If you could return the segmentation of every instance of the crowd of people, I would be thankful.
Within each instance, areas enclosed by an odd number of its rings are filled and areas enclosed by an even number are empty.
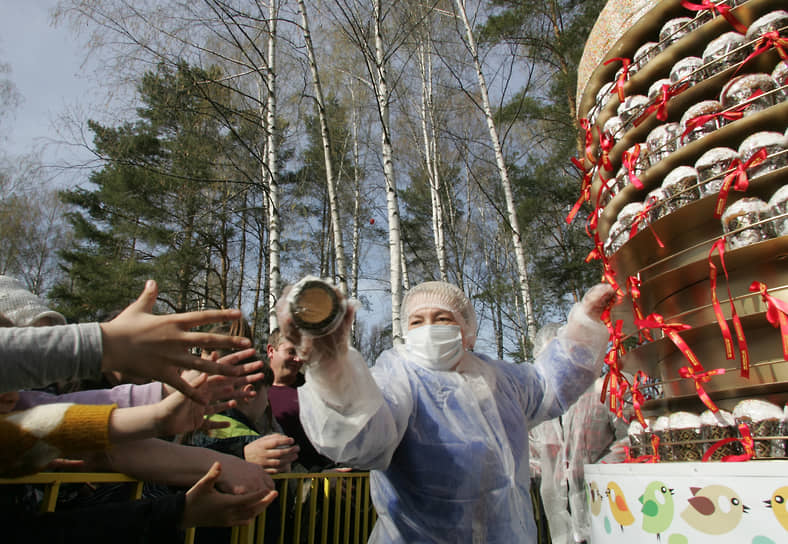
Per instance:
[[[371,367],[349,343],[355,308],[350,302],[344,318],[333,332],[318,338],[296,328],[284,294],[276,308],[281,329],[270,332],[263,359],[255,348],[249,327],[238,310],[213,310],[165,315],[151,313],[158,294],[155,282],[149,280],[139,298],[107,323],[69,324],[13,278],[0,276],[0,410],[0,476],[9,477],[45,470],[115,471],[156,485],[138,501],[76,501],[74,507],[43,514],[21,494],[3,489],[0,513],[9,541],[49,538],[62,542],[99,540],[111,532],[117,542],[174,542],[186,527],[244,525],[270,506],[281,509],[271,475],[283,472],[370,470],[371,492],[378,519],[369,542],[535,542],[529,475],[529,429],[566,411],[598,378],[609,335],[598,317],[613,298],[612,288],[600,284],[590,290],[532,364],[510,364],[474,352],[478,325],[472,303],[458,287],[442,282],[426,282],[409,290],[401,306],[407,329],[404,343],[384,352]],[[193,329],[213,325],[207,333]]]
[[[117,497],[100,489],[52,513],[39,513],[38,497],[26,486],[4,486],[0,495],[4,541],[38,541],[47,538],[59,542],[105,540],[110,533],[116,542],[172,542],[182,538],[182,529],[197,526],[227,526],[247,524],[278,497],[270,474],[294,470],[302,445],[281,430],[267,395],[278,376],[252,345],[250,328],[238,310],[215,310],[158,316],[151,313],[158,294],[155,282],[149,281],[140,297],[108,323],[66,324],[65,318],[12,278],[0,275],[0,442],[0,477],[15,477],[46,470],[112,471],[157,484],[147,487],[142,500],[128,502],[128,492]],[[288,364],[297,371],[301,363],[296,356]],[[213,324],[209,332],[193,332],[195,328]],[[293,411],[292,400],[284,410]]]

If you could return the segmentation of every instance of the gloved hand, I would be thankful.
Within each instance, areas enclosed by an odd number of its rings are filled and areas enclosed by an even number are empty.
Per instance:
[[[315,337],[297,327],[290,311],[288,296],[292,286],[287,286],[277,302],[275,308],[280,329],[286,338],[295,345],[298,355],[307,365],[319,362],[328,362],[344,358],[347,354],[349,346],[350,334],[357,306],[357,302],[353,300],[348,300],[345,315],[334,331],[325,336]],[[334,287],[336,295],[340,301],[344,300],[344,296],[338,288]]]
[[[600,317],[606,308],[614,302],[615,296],[615,291],[610,285],[601,283],[594,286],[588,290],[581,301],[574,306],[570,312],[566,326],[562,328],[559,336],[565,340],[571,342],[575,345],[584,346],[593,352],[603,354],[608,342],[609,334],[605,325],[601,322]]]
[[[604,310],[614,301],[615,295],[615,290],[608,283],[599,283],[588,290],[583,297],[581,303],[584,313],[593,319],[599,319]]]

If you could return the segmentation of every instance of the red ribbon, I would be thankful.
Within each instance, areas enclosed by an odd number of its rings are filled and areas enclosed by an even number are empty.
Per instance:
[[[624,86],[628,77],[628,73],[631,63],[631,59],[620,57],[616,57],[607,60],[603,63],[605,66],[615,61],[621,61],[623,69],[618,77],[615,85],[610,94],[617,93],[620,102],[623,103],[625,99]]]
[[[766,148],[761,148],[746,161],[742,162],[739,158],[734,158],[731,163],[733,170],[728,173],[725,178],[720,189],[714,213],[714,218],[720,218],[725,207],[730,189],[732,188],[737,191],[744,192],[748,189],[749,183],[746,170],[763,162],[768,156],[768,152]]]
[[[609,370],[603,381],[600,398],[600,402],[605,403],[608,389],[610,390],[610,411],[619,414],[621,404],[620,397],[623,393],[619,386],[619,382],[623,381],[625,382],[618,366],[619,353],[621,349],[623,324],[623,320],[617,320],[615,326],[610,323],[608,315],[607,325],[610,335],[610,339],[612,347],[605,356],[604,363],[608,366]]]
[[[652,448],[653,450],[652,460],[647,462],[660,462],[659,450],[660,440],[659,436],[652,434],[651,437]]]
[[[739,455],[729,455],[722,458],[722,462],[741,462],[750,460],[755,455],[754,446],[754,441],[751,435],[749,428],[745,423],[740,423],[738,428],[742,438],[729,437],[719,441],[710,446],[702,458],[702,462],[708,462],[716,450],[727,444],[740,441],[746,453]]]
[[[590,121],[586,118],[581,118],[579,121],[580,126],[584,131],[584,144],[585,160],[587,160],[591,166],[596,164],[596,159],[593,153],[593,130]]]
[[[766,318],[771,325],[780,329],[782,341],[784,360],[788,361],[788,302],[782,300],[768,294],[768,287],[763,282],[753,281],[749,288],[749,292],[760,292],[762,299],[767,306]]]
[[[669,337],[674,344],[682,353],[695,371],[700,371],[704,370],[697,357],[688,345],[678,333],[692,328],[691,326],[680,323],[664,323],[664,317],[657,313],[653,313],[643,319],[636,321],[636,325],[640,328],[658,328],[662,330],[665,335]]]
[[[590,199],[591,185],[591,180],[593,172],[589,171],[584,173],[581,188],[581,193],[578,199],[568,214],[565,220],[567,224],[571,223],[581,208],[582,204]],[[575,159],[573,156],[573,163]]]
[[[649,435],[653,453],[650,455],[646,454],[639,456],[636,458],[632,458],[629,449],[625,447],[625,455],[626,453],[625,463],[656,463],[660,461],[659,452],[659,448],[660,440],[658,436],[653,433]],[[647,428],[644,424],[644,430]]]
[[[743,112],[750,104],[748,103],[764,93],[761,89],[757,89],[744,103],[728,110],[714,113],[697,116],[688,120],[681,135],[681,141],[683,144],[687,135],[697,128],[716,118],[720,117],[728,121],[734,121],[742,118],[744,114]]]
[[[627,150],[622,154],[622,162],[627,172],[630,181],[637,189],[643,189],[644,187],[641,181],[634,173],[634,169],[640,154],[640,143],[634,145],[633,151]]]
[[[762,89],[758,89],[747,98],[744,102],[733,108],[723,111],[710,114],[701,115],[693,118],[687,121],[685,128],[681,136],[681,142],[683,143],[687,135],[696,128],[704,125],[708,122],[716,118],[720,117],[728,121],[735,121],[742,118],[744,114],[744,110],[748,107],[752,101],[765,93]]]
[[[714,414],[720,410],[711,399],[707,392],[703,388],[701,384],[709,382],[712,376],[725,374],[725,369],[721,368],[709,371],[695,372],[691,367],[681,367],[679,370],[679,375],[684,378],[693,378],[696,391],[701,400]]]
[[[637,301],[640,297],[640,280],[634,276],[629,276],[627,280],[627,290],[629,291],[633,305],[633,310],[636,320],[642,320],[644,316]],[[644,329],[639,331],[639,334],[641,341],[644,337],[648,342],[653,342],[653,338],[648,330]]]
[[[660,121],[664,122],[668,119],[667,108],[667,102],[673,97],[681,93],[689,87],[689,83],[685,83],[673,89],[670,84],[663,84],[661,88],[660,93],[656,101],[647,107],[645,111],[634,121],[634,126],[638,126],[649,117],[652,112],[657,111],[656,118]]]
[[[756,49],[749,55],[744,60],[737,69],[734,75],[736,75],[742,67],[755,57],[773,48],[777,50],[780,57],[784,60],[788,60],[788,53],[785,48],[788,48],[788,39],[781,37],[778,31],[770,31],[761,35],[756,43]]]
[[[749,378],[750,365],[748,348],[742,325],[735,307],[728,282],[728,275],[724,259],[725,236],[723,236],[714,243],[710,251],[708,260],[710,269],[711,296],[715,314],[724,339],[726,358],[730,360],[734,358],[733,347],[733,340],[726,320],[721,309],[716,292],[716,279],[717,269],[712,260],[713,252],[718,252],[725,277],[732,318],[739,348],[741,364],[740,369],[740,377]]]
[[[656,204],[658,202],[656,198],[652,196],[646,202],[644,209],[637,213],[633,221],[630,233],[630,238],[632,238],[637,232],[640,223],[645,220],[646,217]],[[654,230],[650,222],[646,223],[652,233],[660,248],[664,248],[664,244]]]
[[[608,171],[613,171],[613,166],[609,158],[609,154],[615,144],[615,139],[600,129],[598,129],[601,153],[600,161],[603,168]]]
[[[648,426],[642,414],[642,405],[646,402],[646,398],[640,389],[641,386],[646,385],[648,381],[648,377],[642,370],[638,370],[635,375],[633,384],[630,388],[633,405],[633,410],[636,418],[644,429]]]
[[[699,11],[708,9],[719,14],[738,32],[742,34],[746,34],[747,29],[734,15],[730,13],[731,8],[723,3],[716,4],[711,0],[703,0],[701,4],[695,4],[686,0],[682,0],[681,5],[685,8],[691,11]]]

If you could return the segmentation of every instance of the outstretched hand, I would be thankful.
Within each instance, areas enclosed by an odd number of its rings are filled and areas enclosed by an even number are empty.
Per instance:
[[[250,493],[234,494],[223,493],[217,490],[215,485],[221,473],[221,463],[215,462],[204,476],[187,492],[181,527],[185,528],[197,526],[228,526],[247,525],[266,508],[278,495],[276,491],[264,489]]]
[[[180,392],[175,392],[156,404],[155,429],[156,436],[172,436],[202,428],[206,430],[226,427],[230,422],[205,420],[205,417],[234,407],[238,404],[234,398],[242,394],[230,384],[223,384],[219,382],[211,382],[206,374],[202,373],[191,380],[188,384],[203,397],[207,399],[207,404],[197,402]]]
[[[262,369],[262,363],[258,362],[241,365],[222,365],[214,361],[204,359],[190,353],[190,348],[194,347],[231,350],[249,348],[251,343],[247,338],[199,332],[190,332],[193,327],[238,319],[242,313],[236,309],[198,311],[178,314],[156,315],[151,313],[159,291],[154,280],[148,280],[140,297],[110,322],[101,324],[103,343],[102,370],[117,370],[132,375],[161,381],[169,384],[194,400],[205,403],[208,399],[180,376],[180,370],[189,368],[212,374],[240,376]]]
[[[293,438],[277,433],[273,433],[264,436],[248,444],[244,448],[244,458],[249,462],[259,465],[269,474],[276,474],[290,471],[292,462],[297,459],[300,448],[294,442]]]

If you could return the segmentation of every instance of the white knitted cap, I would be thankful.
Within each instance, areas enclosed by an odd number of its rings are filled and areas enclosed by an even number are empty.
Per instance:
[[[64,315],[50,309],[43,300],[26,289],[20,281],[8,276],[0,275],[0,313],[10,320],[16,326],[34,326],[41,325],[43,320],[48,319],[47,325],[58,325],[67,324]]]
[[[415,311],[426,308],[438,308],[451,312],[461,328],[465,342],[468,348],[472,348],[475,343],[477,326],[475,311],[470,301],[463,291],[454,285],[440,281],[430,281],[419,284],[408,291],[404,297],[401,308],[401,313],[407,323],[411,314]]]

